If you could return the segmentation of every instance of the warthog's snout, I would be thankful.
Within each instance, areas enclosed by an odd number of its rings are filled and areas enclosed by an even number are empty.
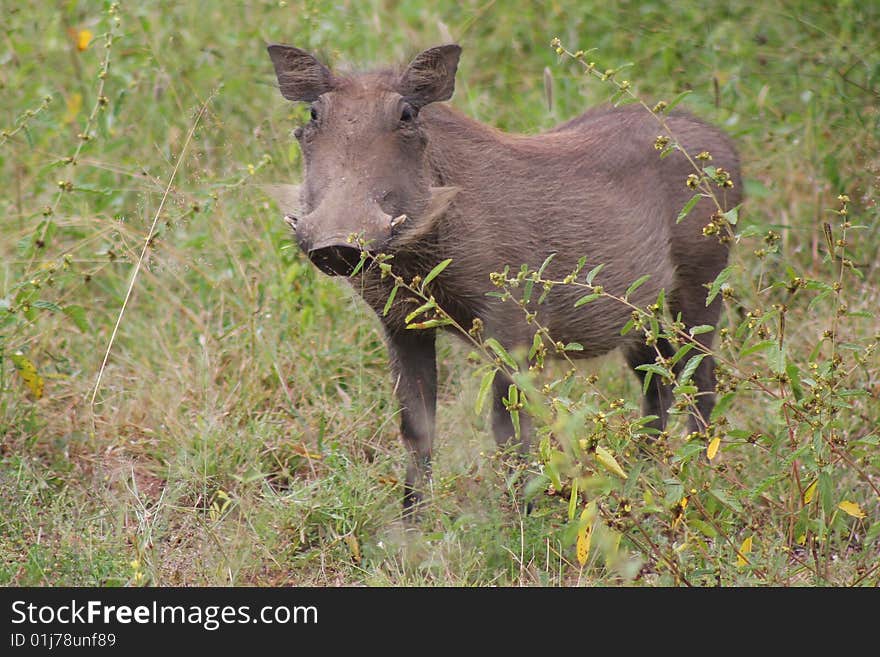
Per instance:
[[[300,248],[321,271],[332,276],[350,276],[360,260],[363,251],[376,253],[386,246],[394,231],[403,220],[399,217],[394,218],[383,211],[375,201],[369,201],[356,212],[350,212],[344,205],[344,199],[333,198],[323,202],[316,211],[288,223],[295,231]]]
[[[309,259],[325,274],[333,276],[350,276],[361,259],[361,249],[344,241],[334,241],[330,243],[321,244],[306,251]]]

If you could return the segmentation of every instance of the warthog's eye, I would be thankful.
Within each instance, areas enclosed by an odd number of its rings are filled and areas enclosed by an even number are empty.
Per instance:
[[[415,120],[418,115],[418,110],[412,106],[408,104],[404,104],[401,110],[400,121],[403,123],[409,123]]]
[[[318,120],[318,113],[316,108],[314,105],[310,106],[310,118],[313,122]]]

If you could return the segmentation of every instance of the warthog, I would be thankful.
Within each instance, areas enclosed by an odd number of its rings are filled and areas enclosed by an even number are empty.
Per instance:
[[[493,337],[509,350],[532,344],[535,328],[516,305],[486,294],[496,289],[489,276],[507,266],[538,268],[550,254],[555,254],[545,275],[560,278],[573,271],[581,255],[592,265],[605,264],[595,283],[619,296],[637,279],[650,276],[629,298],[640,307],[652,303],[663,288],[673,315],[679,314],[686,327],[716,323],[721,308],[718,299],[707,306],[705,284],[714,280],[727,262],[727,246],[701,232],[706,221],[675,221],[694,192],[684,184],[694,168],[679,151],[660,159],[654,145],[660,129],[655,118],[641,107],[596,108],[549,131],[534,135],[508,134],[474,120],[441,102],[452,97],[461,48],[453,44],[426,49],[403,69],[348,75],[335,74],[308,52],[286,45],[268,45],[282,96],[291,101],[310,103],[310,121],[293,131],[304,155],[304,179],[294,198],[281,201],[300,248],[325,274],[349,276],[358,268],[362,252],[392,254],[393,271],[408,280],[424,275],[446,258],[452,261],[429,285],[429,292],[460,326],[469,327],[479,318],[485,337]],[[378,314],[385,331],[401,414],[401,436],[411,455],[404,491],[404,513],[418,503],[430,472],[437,391],[435,329],[407,330],[404,318],[421,302],[401,290],[386,315],[382,313],[394,282],[368,263],[355,274],[354,286]],[[554,340],[584,345],[570,356],[593,357],[620,347],[631,368],[655,361],[656,351],[634,332],[620,334],[632,311],[607,297],[575,309],[584,289],[558,285],[535,312]],[[710,152],[714,164],[730,172],[733,186],[722,195],[727,209],[740,203],[739,163],[732,143],[723,133],[682,112],[667,118],[669,129],[687,153]],[[689,426],[699,430],[714,408],[714,363],[706,356],[692,377],[700,392]],[[516,433],[503,401],[512,380],[500,373],[493,382],[492,427],[497,443],[506,444]],[[662,430],[673,398],[670,386],[654,376],[643,400],[643,413],[657,416],[652,425]],[[717,208],[707,199],[701,199],[690,213],[706,220]],[[711,332],[697,335],[704,345],[711,344]],[[672,354],[671,345],[660,341],[660,352]]]

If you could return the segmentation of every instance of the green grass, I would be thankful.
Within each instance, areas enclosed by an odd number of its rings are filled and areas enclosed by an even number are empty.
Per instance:
[[[661,557],[672,558],[694,584],[878,584],[880,368],[876,351],[865,351],[880,329],[876,317],[847,317],[840,341],[849,366],[847,384],[868,394],[853,399],[829,395],[846,409],[825,427],[846,443],[849,462],[820,463],[822,509],[790,506],[792,450],[783,432],[755,446],[725,438],[724,470],[686,462],[687,477],[738,496],[739,510],[708,508],[733,544],[699,534],[699,516],[685,516],[686,534],[663,513],[643,517],[643,528],[658,550],[646,549],[644,535],[625,529],[619,561],[601,544],[583,568],[576,561],[568,489],[538,497],[533,515],[520,516],[484,419],[472,413],[480,375],[461,343],[440,341],[440,400],[432,502],[416,530],[405,531],[398,517],[405,460],[380,331],[373,314],[346,287],[319,274],[294,248],[277,210],[254,185],[299,179],[300,157],[290,133],[304,111],[279,97],[264,43],[279,40],[322,53],[332,64],[359,67],[406,61],[419,49],[453,38],[464,48],[453,105],[504,130],[537,132],[607,99],[613,91],[549,48],[553,36],[607,68],[633,63],[625,75],[649,103],[692,89],[684,105],[730,132],[741,150],[747,195],[725,324],[733,330],[749,311],[785,301],[784,284],[796,276],[833,282],[821,222],[840,223],[838,194],[851,197],[849,257],[866,277],[844,279],[849,311],[873,311],[879,306],[880,214],[877,203],[880,168],[880,8],[870,3],[762,3],[620,2],[588,7],[583,2],[387,2],[355,2],[125,3],[111,16],[105,3],[85,2],[6,9],[0,87],[0,167],[4,181],[0,229],[0,583],[17,585],[220,584],[269,585],[467,585],[680,584]],[[791,300],[786,332],[791,358],[806,372],[834,309],[801,296]],[[624,418],[637,418],[638,385],[615,354],[584,366],[609,398],[625,398]],[[759,395],[740,394],[727,413],[728,425],[749,433],[780,425],[781,411]],[[169,191],[93,403],[91,395],[128,285],[167,186]],[[641,459],[608,436],[632,478],[663,492],[671,467]],[[33,364],[46,386],[37,400],[12,361],[18,351]],[[755,535],[750,567],[738,567],[735,547]],[[841,499],[860,503],[863,520],[834,511]],[[754,253],[770,229],[781,238],[763,259]],[[84,29],[94,33],[88,48],[78,51],[74,35]],[[796,525],[816,541],[801,548],[792,532]],[[553,109],[545,98],[545,67],[553,81]],[[763,362],[759,353],[742,362],[757,369]],[[782,284],[765,295],[759,282]]]

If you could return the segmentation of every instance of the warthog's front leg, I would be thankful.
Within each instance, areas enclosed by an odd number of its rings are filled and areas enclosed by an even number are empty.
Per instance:
[[[404,517],[409,518],[421,503],[426,487],[430,481],[432,448],[435,430],[437,380],[435,342],[435,330],[404,330],[389,335],[388,340],[395,391],[400,402],[401,416],[400,426],[402,439],[410,454],[410,463],[407,469],[404,491],[403,509]]]

